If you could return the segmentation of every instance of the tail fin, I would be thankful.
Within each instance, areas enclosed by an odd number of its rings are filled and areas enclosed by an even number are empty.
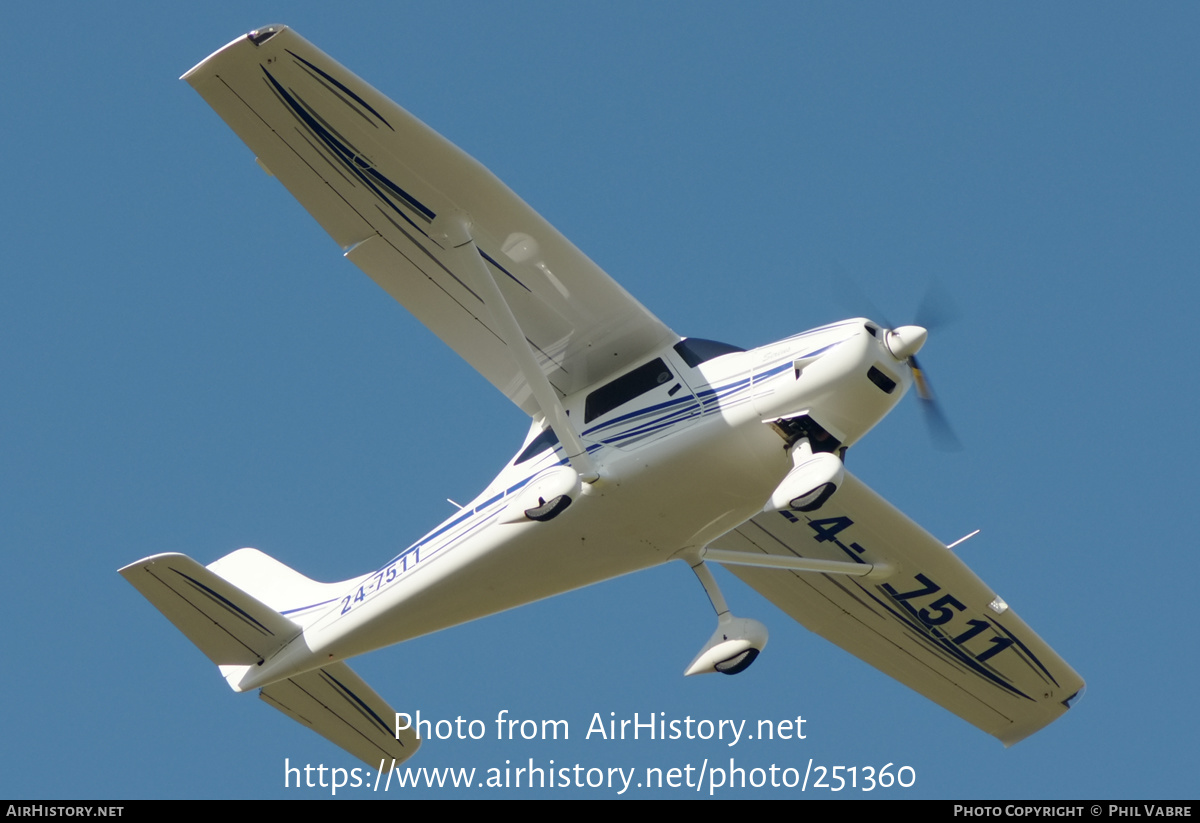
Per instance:
[[[217,665],[235,692],[244,673],[271,657],[303,632],[303,626],[328,608],[329,602],[353,583],[323,584],[310,580],[255,549],[242,549],[219,560],[207,568],[183,554],[159,554],[121,568],[120,573]],[[377,769],[381,758],[398,764],[416,752],[419,742],[412,731],[395,733],[388,721],[396,713],[344,663],[339,662],[267,685],[260,692],[261,699]],[[281,612],[288,609],[293,619]]]
[[[312,580],[257,549],[243,548],[225,556],[210,564],[207,569],[304,628],[323,613],[345,593],[362,582],[357,578],[336,583],[322,583]]]

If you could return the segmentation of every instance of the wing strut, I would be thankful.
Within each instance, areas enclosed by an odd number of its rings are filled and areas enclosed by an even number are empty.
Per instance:
[[[583,482],[592,483],[600,477],[587,452],[586,447],[571,423],[557,393],[538,364],[528,340],[502,294],[471,234],[470,221],[464,214],[439,215],[434,222],[431,237],[450,252],[458,255],[465,268],[472,273],[501,335],[529,386],[542,413],[558,437],[572,466],[579,474]]]
[[[840,574],[855,577],[883,578],[890,575],[891,570],[887,565],[880,563],[860,563],[796,556],[787,556],[753,553],[742,551],[715,549],[706,546],[699,553],[701,558],[725,565],[751,566],[826,574]]]

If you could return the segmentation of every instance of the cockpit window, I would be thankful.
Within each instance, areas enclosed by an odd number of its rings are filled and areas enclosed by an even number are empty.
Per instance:
[[[586,399],[584,421],[588,423],[614,409],[672,379],[673,375],[662,359],[656,359],[643,365],[590,393]]]
[[[690,367],[694,368],[703,363],[726,354],[744,352],[745,349],[721,342],[699,338],[687,338],[675,344],[674,349],[686,363]]]
[[[559,438],[552,428],[546,428],[536,437],[529,444],[519,455],[514,461],[514,465],[520,464],[558,444]]]

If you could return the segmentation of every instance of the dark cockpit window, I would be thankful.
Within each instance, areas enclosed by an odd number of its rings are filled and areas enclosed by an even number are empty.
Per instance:
[[[614,380],[589,394],[585,403],[585,424],[672,379],[672,373],[661,359],[655,359]]]
[[[694,368],[703,363],[726,354],[744,352],[743,348],[716,341],[699,338],[687,338],[675,344],[674,349],[686,363],[690,367]]]
[[[546,428],[536,437],[529,444],[514,461],[514,465],[520,464],[558,444],[559,438],[552,428]]]

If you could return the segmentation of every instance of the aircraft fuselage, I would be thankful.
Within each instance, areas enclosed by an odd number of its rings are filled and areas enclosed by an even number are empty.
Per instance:
[[[593,387],[563,399],[571,421],[585,421],[578,429],[601,476],[595,483],[580,483],[558,444],[531,455],[529,447],[544,429],[536,419],[521,451],[477,498],[376,571],[361,578],[335,603],[308,615],[304,633],[240,681],[241,691],[526,603],[666,562],[703,546],[757,514],[791,468],[789,448],[803,430],[819,450],[839,451],[857,441],[895,406],[912,381],[909,371],[886,347],[880,327],[860,318],[812,330],[750,351],[728,353],[690,367],[675,347],[656,352],[640,373],[649,388],[624,403]],[[532,521],[523,512],[545,500],[539,487],[570,489],[571,504],[547,522]]]

